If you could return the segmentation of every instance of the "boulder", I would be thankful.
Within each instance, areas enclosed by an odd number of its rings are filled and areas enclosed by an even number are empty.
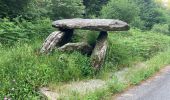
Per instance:
[[[40,51],[42,53],[48,53],[53,50],[56,46],[57,45],[61,42],[63,37],[64,37],[64,33],[60,31],[56,31],[52,33],[51,33],[44,42]]]
[[[85,42],[79,42],[77,43],[68,43],[64,45],[63,46],[58,48],[59,52],[60,51],[66,52],[65,51],[69,52],[78,51],[84,54],[91,54],[91,53],[93,49],[94,48],[87,43]]]
[[[103,32],[100,32],[99,36],[98,36],[96,44],[91,56],[91,64],[95,70],[99,70],[103,64],[104,61],[106,56],[107,46],[108,48],[107,43],[107,38],[108,36],[107,32],[101,31]]]
[[[130,27],[129,26],[127,23],[119,20],[109,19],[80,19],[76,18],[78,19],[67,19],[54,21],[52,24],[53,27],[61,29],[81,29],[88,30],[103,31],[124,31],[129,30]]]

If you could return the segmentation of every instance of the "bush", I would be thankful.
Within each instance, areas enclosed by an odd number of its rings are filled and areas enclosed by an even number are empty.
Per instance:
[[[0,28],[0,42],[2,43],[6,43],[4,44],[8,43],[10,44],[16,42],[14,41],[19,41],[24,40],[28,41],[34,38],[35,39],[39,38],[43,38],[47,36],[51,31],[52,33],[53,28],[51,26],[51,21],[50,19],[38,20],[37,20],[33,22],[29,22],[25,20],[21,20],[23,21],[21,22],[16,19],[15,20],[14,22],[9,21],[9,19],[3,19],[1,20],[0,21],[1,21]]]
[[[51,14],[51,0],[31,0],[28,5],[27,9],[25,10],[23,15],[20,17],[26,19],[27,20],[31,20],[29,21],[44,17],[50,18]]]
[[[163,8],[162,5],[160,5],[155,2],[157,0],[133,0],[139,8],[140,9],[139,14],[140,19],[144,22],[144,27],[141,27],[141,29],[146,30],[151,30],[154,24],[163,23],[165,23],[167,18],[165,17],[167,16],[165,16],[167,12],[166,13],[166,9]]]
[[[85,11],[85,17],[89,17],[87,18],[91,17],[89,18],[93,17],[91,18],[95,17],[93,18],[98,17],[100,16],[100,12],[103,6],[106,5],[109,0],[83,0],[83,5],[84,3],[86,10],[85,8],[86,13]]]
[[[169,28],[168,24],[155,24],[152,29],[153,32],[164,33],[162,34],[170,35],[170,31],[167,29]]]
[[[0,80],[1,78],[0,84],[1,88],[0,93],[0,98],[8,97],[19,100],[24,98],[27,99],[40,99],[40,96],[37,90],[40,87],[46,86],[53,83],[66,82],[73,80],[77,80],[86,78],[93,77],[94,73],[90,65],[90,58],[81,54],[77,52],[69,53],[62,53],[58,51],[49,55],[40,55],[37,51],[37,47],[40,47],[40,43],[37,39],[29,44],[24,42],[16,44],[12,47],[8,47],[1,46],[0,51],[1,56],[0,57]],[[168,37],[158,33],[146,32],[145,33],[138,30],[133,29],[128,32],[119,32],[116,34],[109,34],[109,48],[105,64],[110,71],[117,64],[118,68],[127,66],[131,63],[139,58],[143,58],[145,60],[151,57],[158,52],[164,50],[170,43],[170,37]]]
[[[136,60],[146,60],[150,58],[156,54],[157,53],[161,51],[163,51],[169,46],[170,42],[170,37],[165,36],[160,33],[153,33],[149,31],[150,32],[140,32],[142,31],[132,29],[128,32],[120,32],[115,34],[111,34],[109,37],[109,48],[107,56],[107,61],[106,63],[107,65],[112,67],[114,65],[119,65],[119,67],[122,66],[127,66],[131,63]]]
[[[134,2],[127,0],[111,0],[107,5],[103,7],[102,11],[101,11],[103,19],[104,18],[119,19],[125,21],[129,23],[133,21],[139,14],[139,9],[135,4]]]
[[[24,11],[26,10],[28,5],[31,0],[1,0],[0,3],[0,9],[1,7],[0,14],[0,18],[8,17],[11,18],[11,19],[21,15],[23,15]]]
[[[82,1],[83,0],[61,0],[63,1],[59,0],[52,0],[52,13],[53,13],[52,15],[53,19],[69,18],[80,17],[82,17],[82,15],[84,12],[84,7]]]
[[[93,76],[88,57],[84,56],[79,53],[75,52],[71,54],[66,53],[62,54],[62,53],[56,51],[54,54],[48,56],[46,55],[38,55],[35,48],[40,47],[39,43],[33,42],[34,45],[30,45],[23,43],[19,43],[14,46],[16,47],[6,48],[1,48],[0,50],[0,54],[4,54],[0,57],[0,80],[1,78],[0,85],[1,89],[0,90],[0,98],[9,97],[13,99],[21,100],[24,99],[32,100],[33,98],[37,100],[38,99],[40,99],[37,89],[40,87],[48,85],[50,83],[66,82],[72,80],[77,80],[82,79],[89,76],[89,77]]]

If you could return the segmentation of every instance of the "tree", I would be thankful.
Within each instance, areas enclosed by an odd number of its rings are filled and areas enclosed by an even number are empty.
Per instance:
[[[161,11],[161,9],[159,5],[158,4],[157,5],[155,1],[151,0],[133,0],[136,4],[137,5],[139,6],[140,10],[140,19],[145,22],[144,23],[145,28],[143,29],[148,29],[148,30],[152,28],[154,24],[161,23],[161,22],[165,22],[165,19],[163,11]]]
[[[51,7],[52,3],[51,0],[31,0],[31,2],[29,3],[27,8],[25,12],[24,10],[25,14],[24,17],[27,19],[33,19],[43,17],[50,17],[51,13]]]
[[[85,5],[86,9],[85,16],[88,17],[93,16],[98,17],[100,14],[101,8],[102,10],[103,5],[106,5],[109,0],[83,0],[83,4]]]
[[[11,18],[13,18],[23,14],[24,10],[26,9],[28,4],[30,1],[31,0],[0,0],[0,6],[1,10],[0,13],[1,17],[0,15],[1,19],[3,17],[7,17],[7,16]]]
[[[112,0],[110,1],[109,1],[107,5],[103,7],[103,8],[101,12],[102,14],[102,18],[108,18],[119,19],[127,22],[130,23],[139,15],[139,9],[135,4],[135,3],[129,0]]]
[[[52,0],[52,18],[55,19],[67,18],[82,17],[82,14],[84,14],[84,8],[82,0]]]

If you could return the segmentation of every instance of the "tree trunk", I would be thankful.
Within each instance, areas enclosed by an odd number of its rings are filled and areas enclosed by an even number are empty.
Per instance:
[[[94,48],[87,43],[83,42],[79,42],[77,43],[68,43],[59,48],[58,49],[58,50],[66,52],[65,51],[71,52],[76,51],[78,51],[84,54],[88,54],[88,55],[92,53],[92,49]]]
[[[108,36],[107,32],[103,31],[101,31],[97,39],[96,45],[92,53],[91,58],[91,62],[92,66],[96,69],[100,69],[101,65],[102,66],[105,59],[107,48],[107,36]]]

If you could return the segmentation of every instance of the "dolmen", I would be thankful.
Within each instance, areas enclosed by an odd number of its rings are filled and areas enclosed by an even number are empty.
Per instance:
[[[73,50],[79,51],[86,54],[91,54],[91,65],[96,69],[100,69],[103,63],[105,58],[108,45],[107,46],[108,31],[126,31],[130,29],[129,25],[125,22],[119,20],[109,19],[82,19],[78,18],[76,19],[66,19],[54,21],[52,24],[53,27],[58,28],[59,31],[56,31],[50,34],[44,42],[40,52],[43,53],[49,53],[54,49],[57,47],[58,50],[63,51],[75,51]],[[89,44],[84,42],[74,43],[69,43],[74,33],[75,28],[76,29],[79,29],[95,31],[99,31],[100,33],[97,39],[94,47],[90,46]]]

